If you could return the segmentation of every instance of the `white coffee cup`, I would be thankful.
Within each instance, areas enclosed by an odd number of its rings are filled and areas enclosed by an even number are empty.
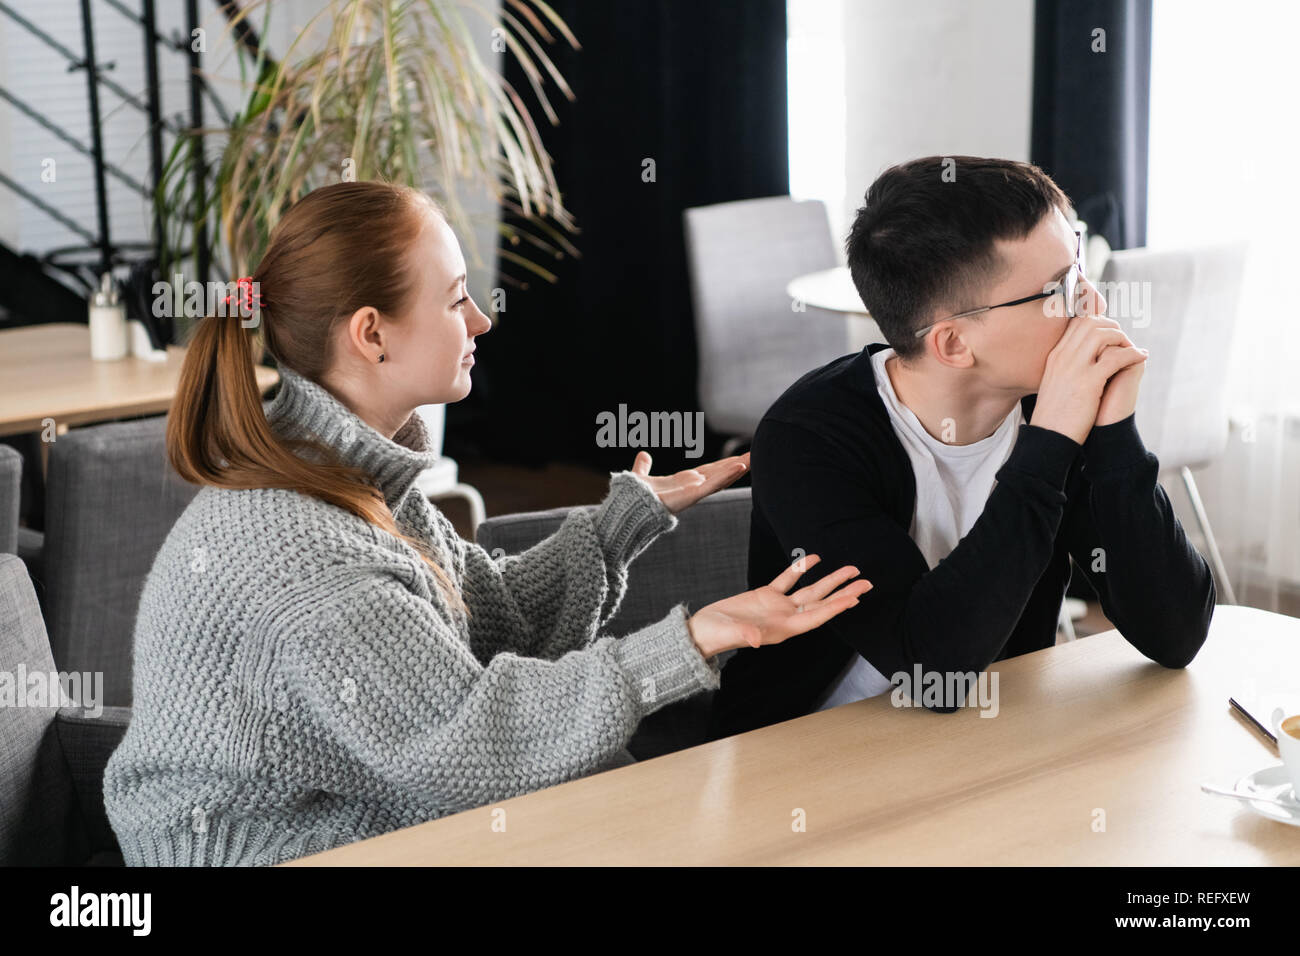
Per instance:
[[[1274,708],[1271,721],[1273,731],[1276,737],[1279,754],[1288,771],[1294,790],[1291,798],[1300,802],[1300,735],[1300,713],[1288,716],[1282,707]]]

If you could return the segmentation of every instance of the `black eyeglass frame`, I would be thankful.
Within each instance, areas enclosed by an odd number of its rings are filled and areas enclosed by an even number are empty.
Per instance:
[[[1079,281],[1084,278],[1082,258],[1082,231],[1076,229],[1076,255],[1074,263],[1062,279],[1057,281],[1052,289],[1039,293],[995,305],[991,305],[965,311],[946,317],[926,326],[915,333],[915,338],[922,338],[940,322],[981,313],[994,309],[1018,305],[1052,296],[1060,293],[1064,295],[1065,303],[1065,314],[1067,318],[1075,318],[1078,301]]]

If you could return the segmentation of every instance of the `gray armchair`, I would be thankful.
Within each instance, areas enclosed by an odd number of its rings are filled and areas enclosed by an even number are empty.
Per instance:
[[[40,556],[51,645],[57,666],[68,671],[102,671],[106,703],[122,706],[131,705],[131,660],[134,626],[141,590],[156,555],[175,521],[200,489],[183,481],[167,463],[165,449],[165,417],[157,417],[72,429],[51,445],[48,467],[44,545]]]
[[[121,865],[122,859],[103,807],[102,780],[107,759],[120,742],[130,719],[130,708],[104,707],[101,713],[79,707],[37,705],[0,707],[0,865]],[[0,554],[0,671],[46,676],[45,687],[50,688],[55,667],[35,593],[24,564],[16,555]]]
[[[608,633],[619,637],[662,619],[675,604],[683,602],[690,613],[717,600],[747,590],[747,560],[751,503],[750,488],[719,491],[680,514],[678,528],[656,540],[630,567],[625,598],[607,628]],[[706,742],[708,716],[713,694],[702,693],[662,709],[644,719],[628,748],[639,761]],[[489,518],[478,527],[477,542],[490,553],[509,554],[523,552],[555,531],[569,512],[568,508]]]
[[[22,457],[16,450],[5,444],[0,444],[0,553],[10,554],[17,553],[20,498],[21,492]]]

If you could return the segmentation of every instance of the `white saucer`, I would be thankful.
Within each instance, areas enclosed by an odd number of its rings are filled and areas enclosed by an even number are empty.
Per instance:
[[[1255,772],[1237,781],[1234,789],[1243,793],[1254,793],[1264,798],[1286,801],[1289,806],[1253,801],[1241,801],[1259,815],[1281,822],[1300,827],[1300,801],[1295,800],[1295,792],[1285,765],[1275,765]]]

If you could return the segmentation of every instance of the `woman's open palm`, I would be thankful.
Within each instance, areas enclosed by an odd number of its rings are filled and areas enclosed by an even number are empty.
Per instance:
[[[731,484],[747,471],[749,466],[749,453],[722,459],[665,476],[652,476],[648,473],[652,463],[650,454],[642,450],[636,457],[631,471],[647,483],[671,513],[676,514],[710,494]]]
[[[748,645],[754,647],[779,643],[790,637],[816,628],[845,610],[858,604],[860,596],[872,587],[870,581],[860,580],[844,585],[859,574],[857,567],[845,566],[810,585],[788,594],[805,571],[821,559],[816,555],[809,555],[791,566],[769,584],[716,602],[703,608],[689,619],[689,628],[696,644],[706,658],[723,651]]]

